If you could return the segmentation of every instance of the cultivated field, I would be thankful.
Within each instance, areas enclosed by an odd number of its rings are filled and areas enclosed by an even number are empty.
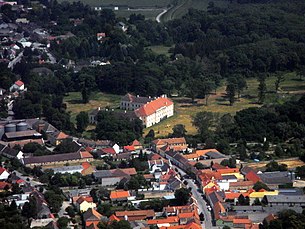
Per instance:
[[[305,164],[304,162],[298,159],[282,159],[278,160],[275,160],[280,164],[286,164],[290,170],[300,166],[304,166]],[[261,170],[265,170],[266,168],[266,164],[270,162],[260,162],[258,163],[250,163],[246,165],[256,170],[257,171]]]

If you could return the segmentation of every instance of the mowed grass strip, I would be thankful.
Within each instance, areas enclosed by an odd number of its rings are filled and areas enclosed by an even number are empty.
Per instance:
[[[120,102],[121,96],[117,95],[109,94],[98,92],[93,92],[90,98],[90,102],[86,104],[82,103],[82,97],[80,92],[69,92],[69,94],[68,95],[64,97],[64,101],[67,105],[67,112],[71,112],[71,116],[72,122],[75,122],[75,119],[78,113],[82,111],[88,112],[99,107],[103,108],[107,107],[114,108],[118,108]]]

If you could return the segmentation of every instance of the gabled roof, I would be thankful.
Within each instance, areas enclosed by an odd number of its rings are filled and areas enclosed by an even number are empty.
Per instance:
[[[111,191],[110,195],[110,199],[117,199],[126,198],[130,197],[130,195],[129,191],[121,190],[113,190],[115,191]]]
[[[109,218],[110,221],[120,221],[120,220],[116,215],[112,214]]]
[[[250,224],[253,222],[249,219],[243,218],[236,218],[234,219],[233,220],[233,224]]]
[[[69,135],[68,135],[63,132],[59,132],[59,133],[56,138],[58,140],[65,139],[69,137]]]
[[[173,105],[173,102],[169,99],[165,97],[160,97],[146,104],[145,104],[139,108],[135,110],[135,114],[139,117],[145,117],[153,114],[159,109],[163,107],[167,107],[168,106]]]
[[[99,221],[102,217],[102,215],[95,210],[91,208],[89,208],[83,215],[84,221]]]
[[[153,98],[146,97],[136,96],[133,95],[129,93],[126,94],[126,95],[121,98],[121,101],[136,103],[145,104],[153,100]]]
[[[15,82],[15,86],[16,85],[20,87],[25,84],[20,80],[18,80]]]
[[[251,171],[248,173],[247,173],[245,177],[246,179],[255,183],[261,180],[260,178],[255,172]]]
[[[134,216],[147,216],[144,218],[154,217],[155,215],[155,211],[153,210],[135,210],[131,211],[116,211],[115,214],[117,217],[122,217],[127,216],[129,217]]]
[[[4,172],[8,172],[7,171],[5,168],[1,167],[0,168],[0,175],[4,173]]]
[[[186,141],[184,137],[180,137],[182,138],[173,138],[161,139],[157,139],[151,142],[157,145],[164,145],[169,144],[167,145],[178,144],[186,144]]]
[[[130,146],[125,146],[123,147],[125,151],[134,151],[135,149],[136,148],[132,145]]]
[[[140,142],[136,139],[129,145],[134,146],[142,146],[141,142]]]
[[[149,225],[153,225],[162,224],[168,223],[170,224],[177,223],[179,222],[179,218],[176,216],[169,216],[169,217],[162,219],[157,219],[147,220],[147,224]]]

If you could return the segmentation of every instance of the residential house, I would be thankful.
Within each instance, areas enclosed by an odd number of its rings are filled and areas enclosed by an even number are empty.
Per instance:
[[[264,196],[277,196],[279,192],[278,190],[271,191],[267,191],[263,189],[262,189],[257,192],[251,192],[249,195],[250,201],[250,205],[252,205],[254,203],[255,199],[259,199],[260,201],[262,200]]]
[[[143,145],[141,144],[142,143],[137,140],[134,140],[131,144],[130,142],[130,146],[133,146],[136,151],[143,150]]]
[[[239,181],[235,182],[231,182],[229,185],[229,190],[242,190],[246,191],[252,188],[253,188],[254,182],[252,181]]]
[[[131,196],[129,191],[121,190],[112,190],[110,194],[110,198],[112,202],[116,202],[127,201]]]
[[[192,161],[197,161],[199,160],[208,158],[209,153],[213,152],[216,153],[221,153],[218,150],[214,149],[206,149],[204,150],[197,150],[193,153],[189,154],[185,154],[184,157],[189,160]]]
[[[97,226],[99,222],[100,222],[103,217],[102,215],[92,208],[90,208],[85,212],[83,213],[83,217],[85,224],[86,227],[88,227],[93,224]]]
[[[101,42],[102,44],[103,39],[106,38],[106,33],[97,33],[97,41]]]
[[[120,107],[120,109],[125,110],[135,110],[139,108],[145,104],[146,104],[152,101],[154,99],[150,97],[144,97],[138,96],[140,95],[135,96],[131,94],[127,93],[126,95],[121,98]]]
[[[102,184],[100,185],[102,186],[113,186],[117,184],[123,180],[128,181],[132,175],[136,175],[137,173],[135,169],[133,168],[126,168],[124,169],[103,170],[99,170],[93,173],[93,177]]]
[[[184,151],[187,149],[187,145],[188,146],[184,137],[180,138],[173,138],[161,139],[157,139],[153,141],[152,140],[151,146],[152,144],[152,148],[155,152],[159,152],[162,147],[167,147],[169,151],[170,150],[179,151]]]
[[[169,99],[165,96],[162,96],[142,106],[134,111],[136,115],[143,123],[144,127],[149,127],[154,125],[165,119],[174,115],[174,103]]]
[[[93,110],[88,113],[89,119],[89,123],[92,124],[97,124],[97,116],[98,114],[101,110],[101,108],[99,107]]]
[[[15,194],[11,196],[8,197],[9,204],[11,204],[12,201],[15,201],[17,206],[18,207],[22,207],[25,203],[29,201],[30,193],[25,193],[27,194]]]
[[[157,160],[149,160],[148,162],[149,172],[153,174],[154,174],[155,179],[159,179],[161,175],[165,174],[170,168],[170,162],[165,162],[164,159],[161,159]]]
[[[76,207],[77,211],[82,212],[80,213],[85,212],[90,208],[96,208],[96,204],[93,202],[93,198],[90,196],[77,196],[72,198],[74,206]]]
[[[11,188],[11,184],[7,182],[1,181],[0,182],[0,193],[8,190]]]
[[[1,167],[0,168],[0,180],[7,180],[10,174],[9,173],[5,168]]]
[[[118,22],[116,25],[116,27],[120,29],[124,32],[126,32],[128,28],[128,27],[125,23],[121,22]]]
[[[59,131],[58,132],[54,132],[54,133],[49,135],[50,139],[49,137],[49,140],[51,144],[56,146],[60,144],[65,140],[70,138],[71,137],[63,132]]]
[[[21,91],[25,90],[25,86],[23,82],[21,80],[17,80],[10,88],[10,90],[9,88],[10,92]]]
[[[142,220],[152,219],[155,217],[155,213],[154,210],[134,210],[132,211],[117,211],[115,212],[115,216],[120,220],[125,220],[131,222],[131,221]]]
[[[89,152],[85,151],[77,151],[79,152],[71,153],[57,154],[41,156],[35,156],[21,159],[21,162],[26,166],[32,167],[36,165],[37,166],[44,166],[49,165],[47,166],[75,162],[83,162],[92,161],[93,157]]]

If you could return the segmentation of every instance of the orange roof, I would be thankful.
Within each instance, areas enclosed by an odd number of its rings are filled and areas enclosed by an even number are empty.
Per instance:
[[[164,97],[160,97],[156,99],[146,104],[145,104],[139,108],[135,110],[135,114],[139,117],[149,116],[150,115],[154,113],[159,109],[163,107],[173,105],[173,102],[169,99]]]
[[[110,221],[120,221],[120,220],[116,215],[112,214],[109,218]]]
[[[85,201],[89,202],[87,203],[92,203],[93,202],[93,198],[89,196],[81,196],[75,201],[79,204],[80,204],[84,202]]]
[[[117,217],[121,217],[128,216],[128,217],[135,216],[139,216],[154,217],[155,215],[155,211],[153,210],[134,210],[132,211],[116,211],[115,214]]]
[[[203,150],[196,150],[196,152],[195,152],[198,156],[202,156],[206,154],[206,153],[213,152],[218,152],[219,154],[219,151],[215,149],[205,149]]]
[[[237,168],[225,168],[223,169],[218,169],[217,172],[221,174],[231,173],[235,173],[239,172],[239,169]]]
[[[57,135],[56,139],[58,140],[61,139],[65,139],[69,137],[69,136],[62,132],[61,132]]]
[[[19,80],[15,82],[15,86],[16,85],[20,87],[25,84],[20,80]]]
[[[163,157],[158,154],[154,153],[150,156],[150,160],[157,160]]]
[[[83,169],[87,169],[92,166],[91,165],[89,162],[83,162],[82,165]]]
[[[236,218],[234,219],[233,220],[233,224],[250,224],[253,222],[249,219],[240,218]]]
[[[1,180],[0,185],[0,189],[3,190],[6,186],[10,188],[11,186],[11,184],[6,182],[2,182]]]
[[[142,144],[137,140],[135,140],[129,145],[134,146],[142,146]]]
[[[179,221],[178,217],[174,216],[169,216],[169,217],[162,219],[157,219],[147,220],[147,224],[149,225],[164,224],[168,223],[169,224],[174,223],[178,223]]]
[[[132,145],[130,146],[124,146],[124,150],[129,151],[134,151],[135,149],[136,148]]]
[[[242,193],[236,192],[238,193],[234,192],[226,192],[225,194],[225,198],[228,199],[232,199],[230,200],[238,198],[241,194],[242,195],[245,197],[249,196],[249,192]]]
[[[202,227],[198,224],[194,222],[191,222],[191,223],[184,225],[177,225],[166,227],[163,226],[159,228],[162,229],[202,229]]]
[[[126,168],[124,169],[120,169],[120,170],[129,175],[134,175],[138,173],[136,171],[135,168]]]
[[[80,151],[81,157],[82,158],[93,158],[93,157],[89,152],[85,151],[81,152]]]
[[[226,167],[222,165],[216,162],[215,162],[212,167],[212,168],[216,170],[219,169],[223,169]]]
[[[246,179],[251,181],[255,183],[261,180],[260,179],[260,178],[255,172],[251,171],[248,173],[247,173],[245,177]]]
[[[129,191],[121,190],[113,190],[115,191],[111,191],[110,195],[110,199],[117,199],[130,197],[130,195]]]

